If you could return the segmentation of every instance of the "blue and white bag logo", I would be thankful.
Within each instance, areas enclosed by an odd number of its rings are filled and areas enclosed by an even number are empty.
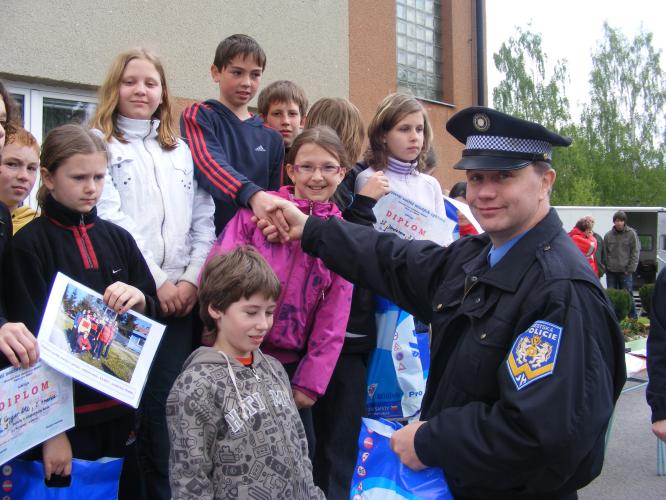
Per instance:
[[[519,391],[533,382],[552,374],[555,367],[563,329],[559,326],[545,321],[539,320],[518,336],[515,341],[507,359],[507,366],[510,376]]]

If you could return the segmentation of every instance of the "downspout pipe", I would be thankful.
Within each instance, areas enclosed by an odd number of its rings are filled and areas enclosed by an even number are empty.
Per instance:
[[[485,82],[486,78],[485,57],[485,0],[476,0],[475,10],[476,24],[476,54],[477,76],[477,96],[479,106],[487,106],[486,99]]]

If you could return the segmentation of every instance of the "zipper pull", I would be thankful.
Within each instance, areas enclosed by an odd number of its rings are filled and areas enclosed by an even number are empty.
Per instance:
[[[84,223],[84,215],[82,214],[80,214],[80,225],[82,226],[86,225]]]
[[[313,210],[314,202],[310,200],[309,203],[309,215],[313,215]]]
[[[250,368],[255,378],[258,382],[261,382],[261,379],[254,369],[255,368],[251,367]]]

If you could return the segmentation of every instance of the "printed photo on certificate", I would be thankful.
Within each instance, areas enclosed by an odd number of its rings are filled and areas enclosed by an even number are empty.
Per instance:
[[[165,326],[131,310],[119,316],[104,303],[100,294],[58,272],[53,285],[39,331],[38,338],[42,359],[55,369],[107,395],[137,408],[157,348],[164,332]]]
[[[56,435],[74,427],[74,419],[72,379],[51,368],[41,360],[34,366],[26,369],[10,367],[0,371],[0,464],[3,464],[22,453]]]

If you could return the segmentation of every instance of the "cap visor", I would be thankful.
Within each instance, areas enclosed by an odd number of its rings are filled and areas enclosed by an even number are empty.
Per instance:
[[[523,168],[532,163],[530,160],[502,157],[484,156],[468,156],[463,158],[454,165],[453,169],[464,170],[511,170]]]

